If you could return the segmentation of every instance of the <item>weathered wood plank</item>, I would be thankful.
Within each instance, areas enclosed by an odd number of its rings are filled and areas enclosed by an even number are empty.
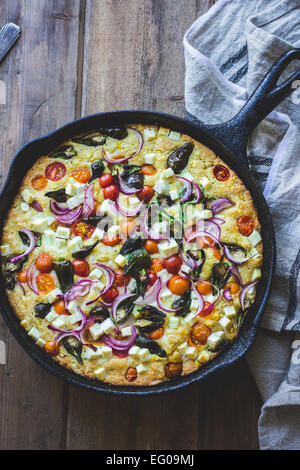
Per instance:
[[[185,31],[194,20],[207,10],[211,2],[204,0],[162,0],[107,0],[102,2],[87,0],[87,18],[85,42],[84,75],[84,88],[82,98],[82,114],[89,114],[106,110],[138,108],[153,109],[184,115],[184,62],[182,40]],[[257,447],[256,430],[258,403],[252,379],[244,364],[201,385],[173,394],[156,397],[134,399],[102,396],[70,387],[68,429],[66,444],[68,449],[171,449],[252,448]],[[236,419],[237,411],[240,417]]]
[[[18,148],[29,139],[39,136],[74,118],[77,77],[77,53],[79,26],[80,0],[52,2],[45,0],[34,0],[23,2],[16,0],[3,0],[0,4],[0,25],[13,21],[23,29],[21,38],[0,67],[0,79],[6,84],[6,105],[0,104],[0,166],[1,180],[5,178],[10,161]],[[65,429],[66,417],[64,405],[66,393],[66,385],[43,370],[24,352],[9,332],[4,322],[0,318],[0,339],[5,341],[7,352],[7,366],[0,365],[0,449],[52,449],[63,448],[65,444]]]

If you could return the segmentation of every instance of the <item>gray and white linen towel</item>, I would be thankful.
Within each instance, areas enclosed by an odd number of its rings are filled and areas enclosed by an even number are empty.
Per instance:
[[[253,173],[260,184],[272,212],[277,242],[277,266],[273,289],[255,346],[247,357],[264,401],[259,423],[259,439],[261,449],[300,449],[300,333],[300,310],[297,291],[300,262],[300,187],[300,89],[295,88],[293,96],[287,99],[258,126],[248,145],[248,156]],[[187,32],[184,39],[186,66],[186,84],[185,88],[186,108],[189,114],[207,123],[220,123],[232,118],[255,89],[276,59],[287,51],[300,46],[300,0],[219,0],[209,11],[195,22]],[[299,66],[299,62],[289,67],[289,74]]]

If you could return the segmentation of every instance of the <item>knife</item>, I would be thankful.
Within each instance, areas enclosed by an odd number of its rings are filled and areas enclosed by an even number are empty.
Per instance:
[[[0,31],[0,62],[2,61],[5,56],[9,51],[19,37],[21,33],[21,29],[18,26],[13,23],[7,23]]]

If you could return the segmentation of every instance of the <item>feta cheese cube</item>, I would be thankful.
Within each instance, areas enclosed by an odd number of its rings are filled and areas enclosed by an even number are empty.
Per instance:
[[[197,310],[199,306],[199,301],[197,299],[193,299],[191,302],[191,304],[190,309],[194,311],[198,311]]]
[[[106,372],[104,367],[101,367],[97,368],[94,372],[95,375],[98,379],[103,380],[104,380],[106,376]]]
[[[106,318],[101,324],[102,329],[105,334],[108,334],[115,329],[115,328],[114,324],[110,318]]]
[[[162,194],[168,191],[169,187],[169,185],[168,181],[164,179],[159,179],[154,186],[154,190],[159,194]]]
[[[171,317],[169,323],[169,327],[172,329],[177,329],[179,326],[179,322],[180,322],[179,318],[174,316],[175,317]]]
[[[45,231],[49,226],[48,221],[48,217],[44,216],[40,216],[35,218],[32,220],[32,226],[34,230],[41,232]]]
[[[164,234],[167,232],[169,232],[169,226],[167,222],[165,221],[161,221],[163,222],[157,222],[152,225],[152,229],[155,234]]]
[[[131,278],[127,286],[127,290],[130,294],[131,293],[136,290],[136,286],[137,284],[135,279],[133,278]]]
[[[188,344],[187,343],[183,343],[177,347],[178,352],[182,355],[185,355],[186,351],[188,347]]]
[[[139,351],[142,349],[137,346],[132,346],[129,351],[129,355],[133,357],[138,357],[139,353]]]
[[[170,196],[173,201],[177,200],[178,198],[179,200],[180,195],[178,190],[176,189],[171,189],[170,192]]]
[[[29,330],[28,335],[31,337],[36,341],[40,338],[41,332],[35,327],[33,327]]]
[[[70,317],[66,317],[65,315],[60,315],[58,318],[53,321],[52,320],[52,325],[56,328],[60,329],[66,326],[66,325],[68,321],[66,320]]]
[[[29,209],[29,204],[25,202],[23,202],[19,205],[21,206],[21,210],[24,212],[27,212]]]
[[[182,274],[186,274],[188,275],[192,272],[192,268],[187,265],[183,264],[180,271]]]
[[[23,319],[20,323],[21,326],[27,331],[31,329],[31,326],[29,324],[27,319]]]
[[[78,312],[78,305],[76,301],[74,300],[70,300],[72,301],[68,302],[68,308],[67,308],[70,313],[75,314]]]
[[[47,217],[47,221],[49,226],[51,226],[51,225],[56,219],[54,215],[51,215]]]
[[[97,340],[103,333],[102,324],[98,323],[94,323],[89,329],[89,331],[94,340]]]
[[[171,238],[170,240],[166,240],[162,241],[158,244],[159,253],[162,257],[167,258],[174,255],[178,253],[179,249],[178,245],[175,240]]]
[[[11,254],[11,249],[9,245],[3,245],[0,248],[0,252],[2,257],[7,256]]]
[[[180,140],[181,134],[179,132],[171,131],[170,130],[169,137],[170,139],[176,141]]]
[[[102,350],[101,346],[97,346],[95,351],[90,348],[85,348],[82,356],[83,356],[84,359],[93,360],[102,358]]]
[[[67,246],[66,241],[65,239],[59,239],[57,237],[54,243],[54,245],[55,246],[51,247],[59,251],[62,250],[64,250],[65,251]]]
[[[138,364],[136,368],[138,374],[141,374],[147,371],[147,367],[143,364]]]
[[[193,175],[192,175],[186,170],[185,170],[181,173],[181,177],[182,176],[190,181],[194,181],[194,179]]]
[[[138,358],[143,361],[145,361],[149,360],[151,356],[149,350],[146,348],[142,348],[138,353]]]
[[[70,196],[81,195],[85,192],[84,191],[85,184],[79,183],[80,182],[76,182],[74,183],[68,183],[66,187],[66,194]]]
[[[128,199],[128,204],[131,209],[132,207],[132,209],[137,207],[141,202],[136,196],[129,196]]]
[[[169,129],[162,127],[160,127],[158,133],[159,136],[168,136],[170,131]]]
[[[55,289],[48,293],[46,297],[47,301],[47,302],[52,304],[56,299],[58,296],[62,295],[62,292],[60,288],[55,288]]]
[[[165,169],[167,170],[162,171],[160,177],[166,179],[170,178],[170,177],[174,176],[174,171],[170,168]]]
[[[92,280],[98,280],[102,277],[103,273],[103,271],[102,270],[98,268],[94,268],[90,273],[89,278]]]
[[[236,310],[234,306],[232,304],[231,306],[225,307],[223,309],[224,315],[228,318],[230,319],[235,317],[236,315]]]
[[[205,176],[201,178],[200,178],[199,182],[202,187],[204,188],[208,185],[209,181],[209,179]]]
[[[70,228],[66,227],[59,226],[56,231],[56,237],[62,238],[65,239],[69,239],[70,237],[70,232],[71,234]]]
[[[220,326],[226,330],[229,330],[231,328],[232,324],[232,321],[227,317],[225,316],[219,320],[219,322]]]
[[[131,336],[131,327],[125,327],[121,329],[121,334],[123,337],[130,336]]]
[[[251,246],[256,246],[257,244],[261,242],[262,239],[260,234],[256,231],[254,230],[250,236],[248,238],[250,242],[253,245]]]
[[[45,248],[49,247],[49,248],[54,245],[56,238],[56,233],[50,229],[46,229],[43,235],[43,244],[45,247]]]
[[[42,348],[45,346],[46,342],[47,341],[45,341],[41,338],[39,338],[36,342],[36,344]]]
[[[208,294],[210,295],[204,296],[204,299],[205,301],[210,303],[213,304],[216,300],[218,296],[214,296],[213,294]]]
[[[115,238],[119,235],[120,227],[118,225],[114,225],[110,227],[107,232],[108,236],[109,239],[113,239]]]
[[[81,250],[83,247],[83,242],[81,237],[80,236],[76,236],[68,242],[68,248],[71,253]]]
[[[199,354],[198,360],[203,363],[207,363],[209,361],[210,357],[210,355],[208,351],[204,350],[202,352],[201,350],[200,356]]]
[[[80,195],[76,195],[68,199],[67,203],[66,203],[68,208],[71,209],[73,209],[80,205],[83,201]]]
[[[146,142],[154,140],[156,138],[156,134],[154,129],[152,128],[145,128],[143,134],[144,134],[144,138]]]
[[[213,332],[208,338],[208,345],[214,348],[218,346],[224,338],[225,334],[224,335],[224,331],[215,331],[217,332]]]
[[[127,261],[126,257],[122,256],[124,255],[119,254],[115,259],[115,261],[119,266],[124,267],[126,265]]]
[[[24,201],[29,204],[34,200],[34,195],[27,189],[25,189],[22,193],[21,195]]]
[[[153,165],[155,161],[155,153],[149,153],[144,156],[144,163],[146,164]]]
[[[171,301],[173,297],[173,295],[171,291],[166,287],[161,291],[160,298],[164,304],[167,301]]]
[[[73,314],[68,317],[68,321],[70,325],[73,325],[82,321],[82,314],[81,316],[80,312],[77,312]]]
[[[201,214],[201,218],[204,219],[209,219],[213,217],[212,211],[210,210],[204,210],[199,214]]]
[[[164,269],[157,273],[157,274],[160,278],[163,283],[167,282],[172,276],[166,269]]]
[[[197,355],[197,349],[194,347],[188,347],[185,352],[185,356],[190,359],[195,359]]]
[[[259,269],[254,269],[252,276],[252,281],[254,281],[260,278],[261,278],[262,274],[261,270]]]
[[[53,310],[55,309],[51,309],[51,310],[47,315],[45,318],[46,321],[50,323],[51,323],[58,318],[59,315]]]
[[[112,357],[112,348],[111,348],[108,346],[102,346],[101,348],[102,358],[104,359],[108,359]]]

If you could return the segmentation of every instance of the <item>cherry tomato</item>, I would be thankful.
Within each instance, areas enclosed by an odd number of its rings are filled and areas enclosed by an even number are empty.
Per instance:
[[[59,353],[59,348],[60,350],[59,344],[58,344],[53,341],[49,341],[45,344],[44,348],[47,353],[53,356],[57,356]]]
[[[72,173],[72,177],[77,181],[81,183],[86,183],[90,180],[91,176],[91,175],[90,171],[86,168],[81,168]]]
[[[195,323],[188,337],[188,342],[190,346],[199,347],[202,345],[206,344],[207,340],[211,333],[211,329],[204,324],[202,323],[196,322],[198,323]]]
[[[179,255],[175,255],[163,260],[163,265],[166,270],[171,274],[178,274],[178,273],[180,270],[183,263]]]
[[[202,312],[201,311],[200,316],[207,318],[209,318],[214,314],[215,308],[214,310],[214,305],[210,303],[207,300],[206,302],[205,300],[204,305]]]
[[[152,175],[156,174],[157,170],[156,169],[153,165],[146,164],[144,165],[143,165],[141,169],[141,173],[145,175],[152,176]]]
[[[45,171],[45,175],[47,179],[49,179],[53,181],[57,181],[64,177],[66,173],[66,168],[64,164],[59,162],[55,162],[48,165]]]
[[[253,219],[252,218],[252,217],[245,215],[246,216],[241,216],[237,221],[238,230],[242,235],[247,236],[251,235],[254,229],[255,224]]]
[[[197,286],[197,289],[200,294],[205,296],[211,294],[212,291],[212,287],[209,283],[202,281],[201,280]]]
[[[128,382],[132,382],[136,380],[138,375],[135,367],[129,367],[127,370],[125,377]]]
[[[47,186],[48,182],[46,177],[42,174],[38,174],[32,178],[31,183],[33,188],[38,191],[42,190]]]
[[[113,176],[109,173],[105,173],[99,178],[99,182],[102,189],[109,187],[107,186],[113,185],[114,181],[114,180]]]
[[[120,243],[120,238],[118,237],[116,237],[112,239],[102,239],[101,241],[104,245],[113,247],[114,246]]]
[[[76,236],[79,236],[84,240],[90,239],[93,234],[95,230],[95,227],[91,224],[89,224],[81,220],[79,220],[74,224],[73,229],[73,231]]]
[[[55,301],[53,306],[56,313],[60,315],[65,314],[63,315],[67,314],[67,312],[65,306],[64,300],[58,299],[60,300]]]
[[[74,272],[77,276],[84,277],[88,277],[90,272],[90,270],[88,262],[86,260],[76,259],[71,263],[73,264]]]
[[[124,285],[128,285],[129,281],[129,276],[125,275],[123,275],[123,271],[124,270],[120,269],[116,271],[116,277],[114,285],[118,287],[123,287]]]
[[[157,275],[153,273],[149,273],[149,285],[152,286],[157,281],[158,277]]]
[[[165,374],[167,378],[170,378],[181,375],[183,366],[182,362],[170,362],[165,365]]]
[[[163,270],[163,265],[162,261],[158,258],[153,258],[151,264],[150,269],[149,267],[149,272],[155,274]]]
[[[53,268],[53,259],[49,254],[45,253],[42,253],[37,259],[36,264],[36,268],[42,273],[50,273]]]
[[[231,283],[226,284],[224,288],[224,290],[229,289],[230,293],[233,295],[238,294],[240,292],[241,288],[238,283],[233,282],[229,282]]]
[[[18,279],[20,283],[26,283],[27,279],[27,274],[25,270],[21,271],[20,271],[17,276]]]
[[[168,285],[169,290],[173,293],[173,294],[182,296],[189,288],[190,286],[190,280],[179,275],[175,276],[174,276],[169,280]]]
[[[103,190],[103,195],[105,199],[109,199],[113,201],[114,201],[117,199],[118,193],[118,189],[116,185],[113,184],[107,187]]]
[[[157,340],[161,338],[164,334],[164,327],[161,327],[153,331],[148,334],[149,338],[153,340]]]
[[[147,240],[145,243],[145,247],[146,251],[150,254],[154,254],[158,253],[158,246],[156,241],[152,240]]]
[[[125,221],[120,222],[120,232],[123,240],[129,238],[129,236],[133,233],[136,228],[137,225],[135,221],[126,219]]]
[[[103,301],[110,304],[111,303],[112,303],[114,299],[118,296],[118,290],[117,288],[113,286],[102,296]]]
[[[225,167],[221,165],[216,165],[213,170],[213,173],[216,179],[219,181],[223,182],[229,179],[230,175],[230,174],[229,170]]]
[[[152,187],[148,186],[145,185],[142,190],[137,193],[137,197],[141,200],[139,201],[143,201],[146,203],[150,202],[150,201],[153,197],[155,192]]]
[[[55,289],[55,284],[54,280],[52,276],[46,273],[41,273],[36,277],[36,282],[38,290],[39,293],[45,295]]]

